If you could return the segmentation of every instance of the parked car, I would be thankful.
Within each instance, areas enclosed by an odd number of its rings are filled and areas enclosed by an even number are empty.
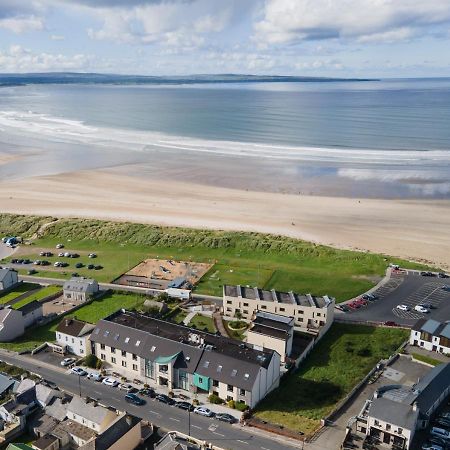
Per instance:
[[[445,439],[435,436],[430,436],[428,439],[429,442],[436,445],[443,447],[444,449],[447,447],[447,443]]]
[[[434,423],[446,429],[449,429],[450,427],[450,419],[444,418],[439,418],[435,419]]]
[[[378,296],[377,296],[373,294],[365,294],[361,297],[365,300],[372,301],[376,301],[374,300],[378,299]]]
[[[74,367],[71,369],[71,373],[80,376],[86,376],[87,374],[87,372],[83,369],[80,367]]]
[[[425,308],[430,309],[434,309],[434,307],[431,303],[427,302],[421,302],[419,305]]]
[[[37,270],[33,269],[29,269],[31,270],[28,270],[27,274],[29,275],[33,275],[37,273]]]
[[[64,248],[64,245],[60,243],[56,245],[56,249],[60,249]]]
[[[212,417],[214,414],[210,409],[203,406],[199,406],[194,409],[194,413],[207,417]]]
[[[133,393],[129,393],[125,395],[125,401],[133,404],[139,406],[145,405],[146,401],[137,395]]]
[[[107,377],[103,379],[102,382],[104,384],[111,387],[116,387],[120,384],[119,383],[115,378],[111,377]]]
[[[350,309],[347,305],[340,305],[339,307],[343,312],[347,312],[351,310]]]
[[[91,270],[94,269],[94,265],[93,264],[89,264],[87,267],[87,269]]]
[[[448,274],[441,272],[439,274],[438,272],[438,277],[441,278],[449,278],[450,276]]]
[[[92,259],[97,257],[98,256],[94,253],[91,253],[87,256]]]
[[[155,389],[149,388],[144,388],[140,390],[137,392],[141,395],[146,396],[151,398],[155,398],[156,394],[154,390]]]
[[[416,305],[414,308],[415,311],[422,313],[429,313],[429,309],[428,309],[421,305]]]
[[[103,266],[99,265],[95,265],[94,268],[95,270],[99,270],[103,269]]]
[[[398,326],[398,324],[396,322],[392,321],[388,321],[384,322],[384,325],[387,326]]]
[[[168,396],[164,394],[158,394],[155,396],[155,400],[169,405],[172,406],[175,404],[175,400]]]
[[[439,418],[441,418],[450,419],[450,412],[445,412],[441,414],[440,413]]]
[[[64,257],[65,255],[65,253],[64,252],[60,252],[59,254],[58,252],[58,257]]]
[[[35,265],[41,265],[42,264],[41,260],[36,260],[32,263]]]
[[[217,413],[216,415],[215,413],[215,418],[219,420],[220,421],[226,422],[232,424],[237,422],[237,419],[233,416],[229,414],[225,413]]]
[[[41,263],[42,266],[46,266],[50,265],[50,262],[46,260],[42,260]]]
[[[423,444],[421,448],[423,450],[443,450],[445,449],[441,446],[430,442],[427,442]]]
[[[119,385],[119,389],[128,392],[126,393],[130,393],[136,391],[136,390],[131,384],[127,383],[122,383]]]
[[[430,435],[438,437],[447,441],[450,440],[450,433],[449,431],[442,428],[436,427],[432,427],[430,431]]]
[[[87,378],[91,380],[99,382],[103,380],[103,376],[100,375],[100,373],[94,372],[90,372],[89,374],[88,372]]]
[[[402,311],[409,311],[410,309],[410,307],[404,304],[398,304],[396,308]]]
[[[70,365],[74,363],[76,361],[75,358],[73,358],[67,357],[69,358],[64,358],[60,363],[60,365],[65,367]]]
[[[195,407],[190,403],[185,401],[177,401],[174,406],[181,409],[191,411],[191,412],[194,411]]]
[[[83,267],[83,263],[79,262],[75,264],[75,268],[82,268]]]

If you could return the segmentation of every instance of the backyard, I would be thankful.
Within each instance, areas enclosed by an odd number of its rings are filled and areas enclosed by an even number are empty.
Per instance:
[[[0,296],[0,304],[7,304],[11,302],[17,298],[18,297],[26,293],[40,288],[40,285],[32,283],[21,283],[13,289],[8,292],[7,293]]]
[[[57,292],[62,292],[62,287],[54,285],[49,285],[22,299],[16,303],[12,306],[15,310],[34,301],[40,301],[47,297],[59,293]]]
[[[255,415],[261,419],[296,431],[300,431],[306,434],[313,432],[320,424],[320,420],[333,410],[334,406],[363,378],[380,359],[389,357],[408,337],[408,331],[400,329],[373,327],[354,325],[334,324],[302,364],[299,370],[286,376],[283,380],[281,387],[275,390],[258,405]]]
[[[144,259],[155,258],[202,262],[214,265],[200,281],[196,290],[198,293],[221,296],[224,284],[258,285],[263,288],[334,296],[339,302],[360,294],[374,285],[384,274],[388,261],[406,267],[421,269],[425,266],[371,253],[342,250],[281,236],[242,232],[231,232],[162,227],[138,224],[107,222],[85,219],[62,219],[45,229],[43,237],[35,240],[24,250],[31,259],[36,259],[37,250],[45,248],[54,250],[56,243],[63,243],[67,249],[80,253],[80,258],[69,261],[71,266],[63,270],[46,270],[37,274],[45,276],[68,277],[75,271],[81,275],[94,277],[99,281],[111,281]],[[98,257],[93,263],[102,265],[104,269],[93,271],[86,268],[77,269],[73,267],[75,262],[92,263],[87,257],[88,252],[96,252]],[[0,232],[9,235],[14,233],[14,222],[9,215],[0,215]],[[23,216],[14,216],[21,225],[21,233],[26,235]]]

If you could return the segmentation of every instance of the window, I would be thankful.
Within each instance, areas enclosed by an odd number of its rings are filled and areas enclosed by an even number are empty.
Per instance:
[[[83,345],[83,341],[81,339],[79,342],[80,347],[81,346]]]
[[[304,314],[304,311],[303,310],[299,310],[298,309],[297,314],[302,315]]]
[[[138,371],[138,366],[135,364],[133,364],[133,369],[134,371]]]
[[[219,387],[219,381],[217,380],[213,380],[213,387]]]
[[[248,315],[248,310],[243,310],[243,314]]]
[[[108,337],[109,333],[110,333],[109,330],[106,330],[104,333],[104,337]]]
[[[240,389],[239,391],[239,395],[244,396],[245,396],[246,392],[245,389]]]
[[[399,433],[397,434],[402,434],[403,430],[402,428],[398,428],[397,432]]]
[[[247,373],[244,374],[244,379],[247,380],[249,379],[249,374]]]
[[[58,339],[61,339],[61,335],[62,334],[58,333]]]
[[[127,365],[126,361],[122,361],[122,367],[125,367],[126,369]]]
[[[386,424],[386,430],[391,430],[391,425],[390,424]]]
[[[137,340],[135,345],[138,347],[140,345],[141,341],[139,340]]]
[[[248,307],[250,305],[247,303],[243,303],[244,308],[245,307]]]
[[[153,345],[150,350],[152,352],[154,352],[156,349],[155,345],[154,347]]]
[[[229,308],[228,306],[227,311],[228,312],[232,312],[232,308]]]
[[[267,306],[265,305],[261,305],[261,309],[262,309],[266,310],[267,308]]]
[[[116,362],[116,358],[115,357],[111,357],[111,361],[114,365]]]
[[[231,373],[231,376],[234,377],[237,375],[237,370],[235,369],[233,369]]]
[[[121,335],[117,334],[114,336],[114,340],[118,341],[118,340],[120,336]]]
[[[298,321],[299,322],[303,322],[303,318],[298,318],[297,322]]]
[[[317,317],[321,317],[321,313],[317,313],[316,315]]]
[[[65,341],[68,342],[68,338],[69,337],[65,336]]]
[[[84,350],[82,349],[80,349],[80,354],[83,354],[84,352]]]
[[[128,343],[130,339],[131,338],[127,337],[125,339],[125,343]]]
[[[209,361],[205,361],[203,366],[204,368],[208,368],[210,363]]]
[[[228,300],[227,303],[228,305],[232,305],[232,301]]]
[[[127,356],[127,352],[126,351],[122,351],[122,353],[121,351],[122,357],[126,357]]]
[[[111,347],[111,353],[115,353],[116,349],[113,347]]]
[[[375,420],[374,423],[376,426],[379,426],[380,424],[378,420]]]
[[[285,308],[284,307],[280,307],[279,311],[281,312],[285,312]]]
[[[100,347],[103,351],[105,349],[105,345],[104,344],[100,344]]]
[[[228,384],[227,387],[227,391],[229,392],[233,392],[233,388],[234,389],[233,385]]]
[[[218,365],[217,369],[218,370],[216,371],[220,373],[222,370],[223,365],[222,367],[222,365]]]
[[[106,359],[105,354],[101,354],[100,357],[101,360],[105,360]]]
[[[137,360],[137,356],[138,355],[134,354],[132,355],[132,359],[136,361]]]
[[[227,396],[227,401],[229,401],[233,400],[233,397],[231,396]]]

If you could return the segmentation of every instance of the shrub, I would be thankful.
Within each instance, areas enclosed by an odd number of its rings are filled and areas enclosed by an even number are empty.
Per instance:
[[[101,369],[103,364],[102,360],[101,360],[97,358],[96,367],[96,369],[100,370]]]
[[[367,347],[363,347],[357,351],[357,355],[361,357],[369,357],[373,354],[372,353],[371,349]]]
[[[225,401],[216,394],[212,394],[208,396],[208,401],[213,404],[223,404],[224,402]]]
[[[99,360],[100,362],[100,368],[101,366],[101,360],[100,360],[94,355],[92,354],[88,354],[84,359],[84,363],[87,367],[92,368],[99,368],[98,365]]]
[[[199,400],[198,399],[194,399],[192,402],[192,403],[194,406],[198,406],[199,404]]]
[[[248,409],[248,405],[244,402],[240,401],[236,403],[235,407],[237,410],[242,412],[247,410]]]
[[[227,403],[228,407],[232,408],[230,409],[235,409],[236,407],[236,402],[233,400],[229,400]]]
[[[174,397],[174,392],[173,391],[169,391],[168,394],[169,397],[172,398]]]

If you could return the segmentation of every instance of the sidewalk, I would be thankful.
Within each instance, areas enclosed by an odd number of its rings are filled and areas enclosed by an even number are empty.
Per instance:
[[[221,335],[225,337],[229,337],[229,336],[223,324],[222,319],[222,318],[219,312],[215,312],[213,315],[214,325],[215,323],[216,328],[220,333]]]

